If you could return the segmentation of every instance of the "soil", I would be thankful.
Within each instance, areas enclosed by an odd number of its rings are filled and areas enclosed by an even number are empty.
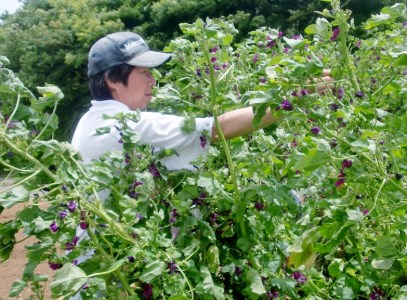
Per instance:
[[[15,298],[9,297],[9,291],[14,281],[22,278],[24,267],[27,262],[25,245],[30,245],[36,242],[35,238],[30,238],[26,239],[26,236],[21,232],[16,233],[16,241],[22,241],[20,242],[16,243],[8,261],[0,262],[0,300],[6,300],[10,299],[25,300],[38,299],[29,288],[24,289],[19,296]],[[52,277],[55,271],[51,270],[48,265],[45,263],[38,266],[35,270],[35,274],[44,274],[48,275],[48,282],[46,282],[44,289],[44,300],[52,299],[49,287],[49,282],[52,281]],[[5,223],[10,220],[14,219],[17,212],[24,208],[23,204],[18,204],[9,209],[5,209],[0,215],[0,223]],[[0,192],[7,188],[11,183],[0,180]]]

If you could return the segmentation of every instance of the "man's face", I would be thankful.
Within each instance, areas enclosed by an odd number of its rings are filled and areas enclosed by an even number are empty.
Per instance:
[[[156,85],[156,81],[152,75],[149,68],[139,67],[135,67],[128,77],[128,83],[126,87],[123,83],[117,83],[113,84],[112,94],[113,98],[127,105],[131,110],[135,110],[139,109],[141,110],[146,108],[151,100],[152,96],[152,88]]]

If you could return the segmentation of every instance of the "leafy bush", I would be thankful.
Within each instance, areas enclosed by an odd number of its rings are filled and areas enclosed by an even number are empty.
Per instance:
[[[169,72],[163,76],[152,107],[162,112],[185,113],[185,130],[191,130],[191,116],[216,115],[236,107],[251,105],[256,113],[255,127],[268,107],[283,120],[277,126],[257,131],[251,136],[213,144],[205,162],[196,162],[198,172],[169,172],[160,163],[160,157],[153,157],[149,148],[137,144],[137,138],[126,126],[126,115],[117,116],[121,123],[124,151],[109,153],[89,165],[82,165],[78,156],[68,143],[59,143],[51,138],[56,125],[55,107],[62,96],[56,87],[48,86],[40,89],[44,96],[36,100],[3,64],[1,69],[2,125],[0,131],[0,161],[16,183],[0,195],[1,206],[7,208],[19,202],[30,203],[13,220],[0,226],[1,258],[7,259],[14,245],[14,234],[22,227],[27,235],[36,236],[39,242],[28,247],[28,260],[22,280],[16,280],[9,296],[16,296],[28,283],[37,292],[48,278],[35,273],[36,266],[45,260],[56,271],[51,285],[52,295],[67,297],[79,291],[84,299],[104,298],[111,299],[271,299],[275,298],[308,299],[403,299],[407,298],[406,273],[406,201],[407,93],[406,6],[401,4],[383,8],[381,14],[372,16],[365,24],[367,39],[353,39],[349,12],[340,9],[339,1],[333,0],[331,10],[322,11],[315,23],[306,28],[306,37],[299,35],[288,37],[273,28],[258,28],[243,43],[233,44],[233,37],[238,33],[232,23],[222,20],[197,20],[194,24],[180,24],[184,35],[172,41],[167,50],[174,52]],[[322,95],[313,92],[325,67],[335,79],[335,90]],[[77,261],[79,254],[93,254],[84,262]],[[86,232],[87,238],[77,232],[78,226]]]

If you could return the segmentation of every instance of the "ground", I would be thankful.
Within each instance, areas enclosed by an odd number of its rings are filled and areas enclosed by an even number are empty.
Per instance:
[[[39,299],[35,297],[30,298],[33,294],[28,287],[16,298],[9,297],[9,291],[14,281],[22,278],[24,266],[27,262],[25,246],[35,243],[35,238],[24,239],[27,237],[20,231],[16,236],[16,241],[22,241],[16,244],[10,257],[6,262],[0,262],[0,300],[6,300],[10,299],[17,300],[24,300]],[[12,220],[17,212],[22,209],[23,205],[16,205],[9,209],[5,209],[0,215],[0,223],[4,223],[9,220]],[[49,277],[50,282],[55,271],[51,270],[47,264],[42,264],[35,269],[35,273],[40,274],[47,274]],[[8,187],[12,182],[0,180],[0,192]],[[49,289],[49,284],[47,284],[45,288],[44,300],[52,299]]]

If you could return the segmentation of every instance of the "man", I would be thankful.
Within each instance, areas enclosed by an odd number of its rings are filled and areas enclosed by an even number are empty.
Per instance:
[[[152,89],[155,85],[156,81],[149,70],[166,62],[171,58],[171,54],[161,52],[151,51],[145,41],[137,34],[130,32],[116,32],[108,35],[97,41],[92,47],[89,54],[88,69],[88,74],[90,81],[90,89],[93,99],[92,106],[80,120],[74,133],[72,143],[73,147],[79,151],[85,163],[98,158],[104,153],[110,150],[121,149],[120,134],[114,119],[105,119],[104,115],[113,116],[121,112],[140,111],[140,121],[128,123],[130,127],[139,134],[141,143],[151,145],[157,152],[161,149],[172,149],[177,154],[165,158],[161,161],[169,170],[194,169],[191,163],[206,152],[209,147],[201,145],[200,140],[205,133],[212,142],[218,140],[213,118],[195,118],[196,131],[186,134],[181,129],[183,118],[177,116],[143,111],[148,105],[152,97]],[[248,134],[254,131],[252,124],[254,115],[251,107],[231,111],[218,116],[221,129],[226,139]],[[278,120],[268,111],[260,124],[260,128],[265,127]],[[95,135],[96,129],[107,126],[111,128],[110,134]]]

